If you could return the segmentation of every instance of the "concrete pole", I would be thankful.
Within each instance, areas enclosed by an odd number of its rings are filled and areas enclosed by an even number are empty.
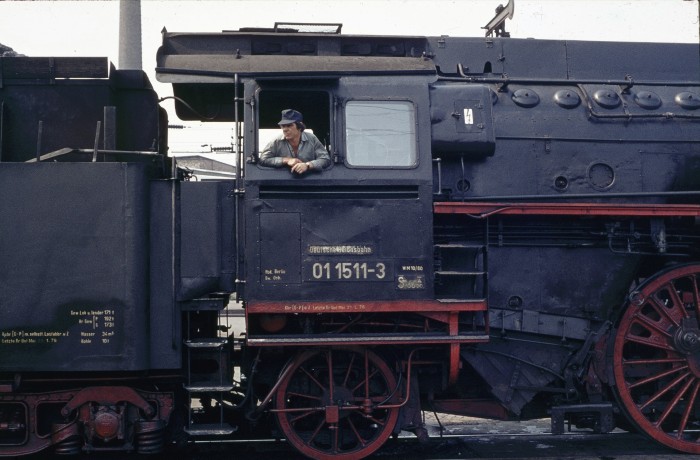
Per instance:
[[[119,37],[119,61],[118,65],[119,69],[142,69],[142,55],[141,28],[141,0],[120,0]]]

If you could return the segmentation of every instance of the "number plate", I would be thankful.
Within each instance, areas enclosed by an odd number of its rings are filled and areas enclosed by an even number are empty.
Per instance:
[[[341,261],[335,260],[306,261],[304,264],[304,281],[393,281],[393,273],[391,263],[387,261],[368,260],[356,261]]]

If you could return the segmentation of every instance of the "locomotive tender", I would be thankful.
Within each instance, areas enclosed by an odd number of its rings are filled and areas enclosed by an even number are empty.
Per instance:
[[[111,69],[105,59],[6,57],[0,60],[0,456],[17,456],[50,449],[62,454],[121,450],[154,453],[190,437],[247,439],[274,434],[316,459],[358,459],[374,453],[395,432],[411,429],[422,438],[421,409],[505,420],[551,417],[553,432],[562,433],[566,422],[602,433],[619,426],[637,430],[676,450],[700,454],[700,240],[700,68],[697,45],[438,37],[348,36],[338,33],[308,33],[279,27],[214,33],[165,32],[157,58],[157,79],[172,85],[180,119],[228,123],[234,131],[239,168],[235,180],[196,181],[168,155],[167,117],[143,72]],[[329,168],[299,176],[257,164],[265,129],[276,129],[280,111],[298,109],[334,160]],[[226,318],[231,296],[244,305],[246,330],[232,330]]]

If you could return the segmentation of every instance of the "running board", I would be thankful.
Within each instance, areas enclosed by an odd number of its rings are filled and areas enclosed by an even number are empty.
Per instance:
[[[401,343],[420,344],[447,344],[478,343],[489,342],[489,335],[479,334],[441,335],[432,336],[428,335],[408,335],[374,334],[368,335],[340,334],[334,336],[320,335],[296,336],[273,336],[269,337],[249,336],[246,343],[250,346],[284,346],[319,345],[385,345]]]

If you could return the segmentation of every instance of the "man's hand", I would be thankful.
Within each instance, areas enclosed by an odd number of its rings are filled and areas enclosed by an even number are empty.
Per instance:
[[[302,174],[310,170],[311,168],[309,163],[304,163],[300,161],[298,161],[292,166],[291,170],[293,173]]]

